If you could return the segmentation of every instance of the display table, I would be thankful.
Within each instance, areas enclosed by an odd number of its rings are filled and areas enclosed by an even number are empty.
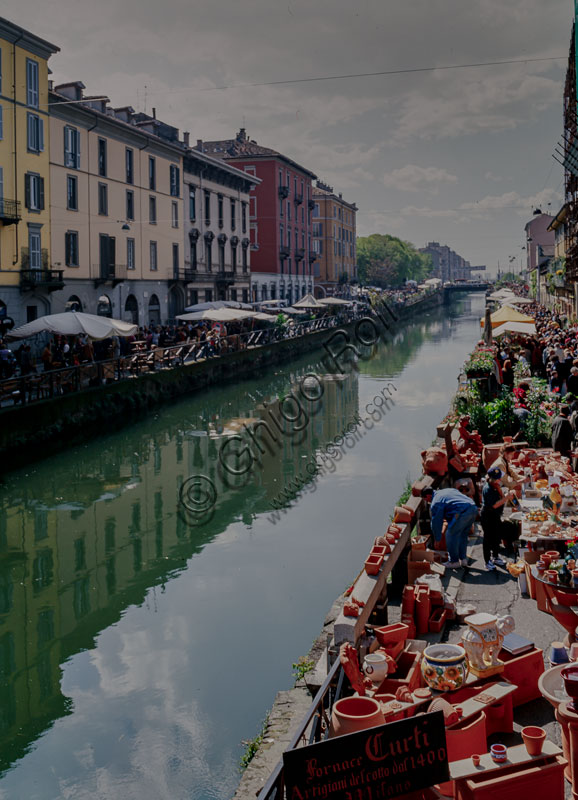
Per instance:
[[[556,620],[568,633],[564,644],[569,645],[577,641],[576,630],[578,623],[578,588],[572,585],[566,586],[550,582],[539,573],[536,567],[532,565],[531,573],[536,584],[542,588],[552,614]]]

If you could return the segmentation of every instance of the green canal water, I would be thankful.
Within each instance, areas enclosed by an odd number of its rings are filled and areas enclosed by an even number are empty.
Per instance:
[[[331,604],[356,575],[375,536],[381,533],[408,478],[419,475],[419,451],[429,444],[455,390],[458,370],[479,335],[484,296],[472,294],[446,309],[405,325],[388,343],[381,343],[343,379],[328,374],[317,353],[238,385],[206,390],[101,439],[5,476],[0,489],[0,799],[5,800],[120,800],[227,800],[237,787],[243,739],[254,737],[278,690],[292,685],[292,663],[308,651]],[[292,505],[275,514],[272,507],[281,491],[325,448],[388,387],[395,402],[371,430],[359,427],[359,439],[330,452],[324,474],[307,484]],[[310,398],[298,406],[282,399],[299,388]],[[190,478],[201,474],[209,488],[208,499]],[[183,508],[182,497],[189,508],[215,504],[204,516]],[[248,441],[246,426],[262,435]],[[273,427],[280,414],[293,421]]]

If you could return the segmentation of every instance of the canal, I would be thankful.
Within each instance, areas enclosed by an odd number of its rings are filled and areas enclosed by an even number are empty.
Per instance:
[[[5,476],[0,489],[0,799],[5,800],[96,800],[227,800],[237,787],[243,739],[254,737],[278,690],[292,685],[292,663],[308,652],[333,601],[357,575],[373,538],[383,532],[394,504],[409,478],[420,475],[419,451],[429,444],[455,390],[458,371],[479,335],[485,296],[473,293],[402,327],[388,343],[380,343],[344,377],[328,374],[320,352],[237,385],[210,389],[100,439]],[[275,513],[284,491],[326,447],[392,383],[394,401],[379,422],[341,455],[326,459],[326,473],[306,483],[294,502]],[[293,406],[285,398],[299,386],[309,399]],[[202,474],[206,487],[190,480]]]

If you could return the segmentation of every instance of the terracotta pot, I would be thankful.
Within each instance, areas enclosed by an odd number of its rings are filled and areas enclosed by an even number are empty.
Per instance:
[[[550,561],[556,561],[560,559],[560,553],[557,551],[552,550],[550,551],[546,551],[545,555],[550,557]]]
[[[386,648],[391,647],[397,643],[405,641],[408,637],[409,629],[407,625],[403,623],[393,623],[393,624],[372,629],[380,645]]]
[[[365,562],[365,570],[368,575],[377,575],[380,570],[384,560],[384,556],[370,555]]]
[[[415,604],[415,591],[413,586],[408,585],[404,587],[402,597],[402,617],[404,614],[409,615],[413,615]]]
[[[408,509],[401,507],[395,507],[394,518],[394,523],[402,522],[407,523],[411,522],[412,515]]]
[[[442,711],[444,716],[444,722],[446,727],[453,725],[459,721],[459,716],[454,707],[443,697],[439,696],[439,697],[434,698],[428,707],[428,712]]]
[[[363,697],[349,697],[338,700],[333,707],[329,736],[334,737],[356,732],[362,730],[384,724],[385,718],[379,702],[373,698]]]
[[[547,580],[551,583],[557,583],[558,581],[558,574],[556,570],[549,569],[547,570],[546,570],[544,574]]]
[[[530,756],[537,756],[541,754],[546,735],[546,731],[542,728],[537,726],[527,726],[521,729],[521,734],[527,751]]]
[[[578,712],[578,664],[572,664],[561,669],[561,674],[564,681],[564,687],[566,692],[572,701],[569,705],[574,712]]]
[[[542,554],[542,555],[540,560],[546,565],[545,568],[548,569],[550,568],[551,559],[546,553]]]
[[[369,555],[380,556],[384,557],[388,551],[387,549],[386,551],[386,546],[382,546],[374,545]]]
[[[481,758],[482,757],[478,754],[472,754],[471,758],[474,766],[479,766]]]
[[[496,763],[504,763],[507,759],[507,747],[502,744],[493,744],[490,748],[490,753],[492,760]]]

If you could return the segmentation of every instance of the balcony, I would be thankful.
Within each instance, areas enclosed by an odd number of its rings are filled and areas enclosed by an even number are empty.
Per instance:
[[[197,270],[189,269],[173,269],[173,277],[169,281],[169,285],[174,285],[180,283],[188,283],[193,281]]]
[[[94,285],[97,289],[100,285],[107,284],[111,284],[113,288],[118,284],[129,278],[129,271],[126,265],[104,264],[93,265],[93,274],[99,276],[94,279]]]
[[[300,248],[295,250],[295,260],[297,261],[302,261],[305,255],[305,250],[304,248]]]
[[[308,256],[309,260],[310,263],[314,263],[319,257],[319,255],[316,251],[312,250],[309,250]]]
[[[303,203],[304,197],[302,192],[300,193],[295,194],[294,201],[297,205],[301,205]]]
[[[19,222],[21,218],[20,207],[20,202],[12,200],[0,198],[0,221],[5,225],[11,225]]]
[[[214,282],[216,275],[216,273],[209,270],[186,270],[185,272],[190,275],[189,282]]]
[[[278,188],[278,194],[281,199],[286,199],[289,195],[290,190],[288,185],[280,185]]]
[[[48,292],[64,289],[63,270],[41,269],[25,269],[20,271],[20,291],[31,291],[37,288],[42,289]]]
[[[279,249],[279,255],[282,260],[283,260],[287,259],[290,255],[291,251],[289,246],[281,245]]]
[[[235,279],[235,273],[232,271],[220,271],[215,275],[216,283],[218,287],[229,286],[234,283]]]
[[[308,202],[308,209],[311,211],[313,211],[315,207],[315,202],[313,199],[309,199]]]

